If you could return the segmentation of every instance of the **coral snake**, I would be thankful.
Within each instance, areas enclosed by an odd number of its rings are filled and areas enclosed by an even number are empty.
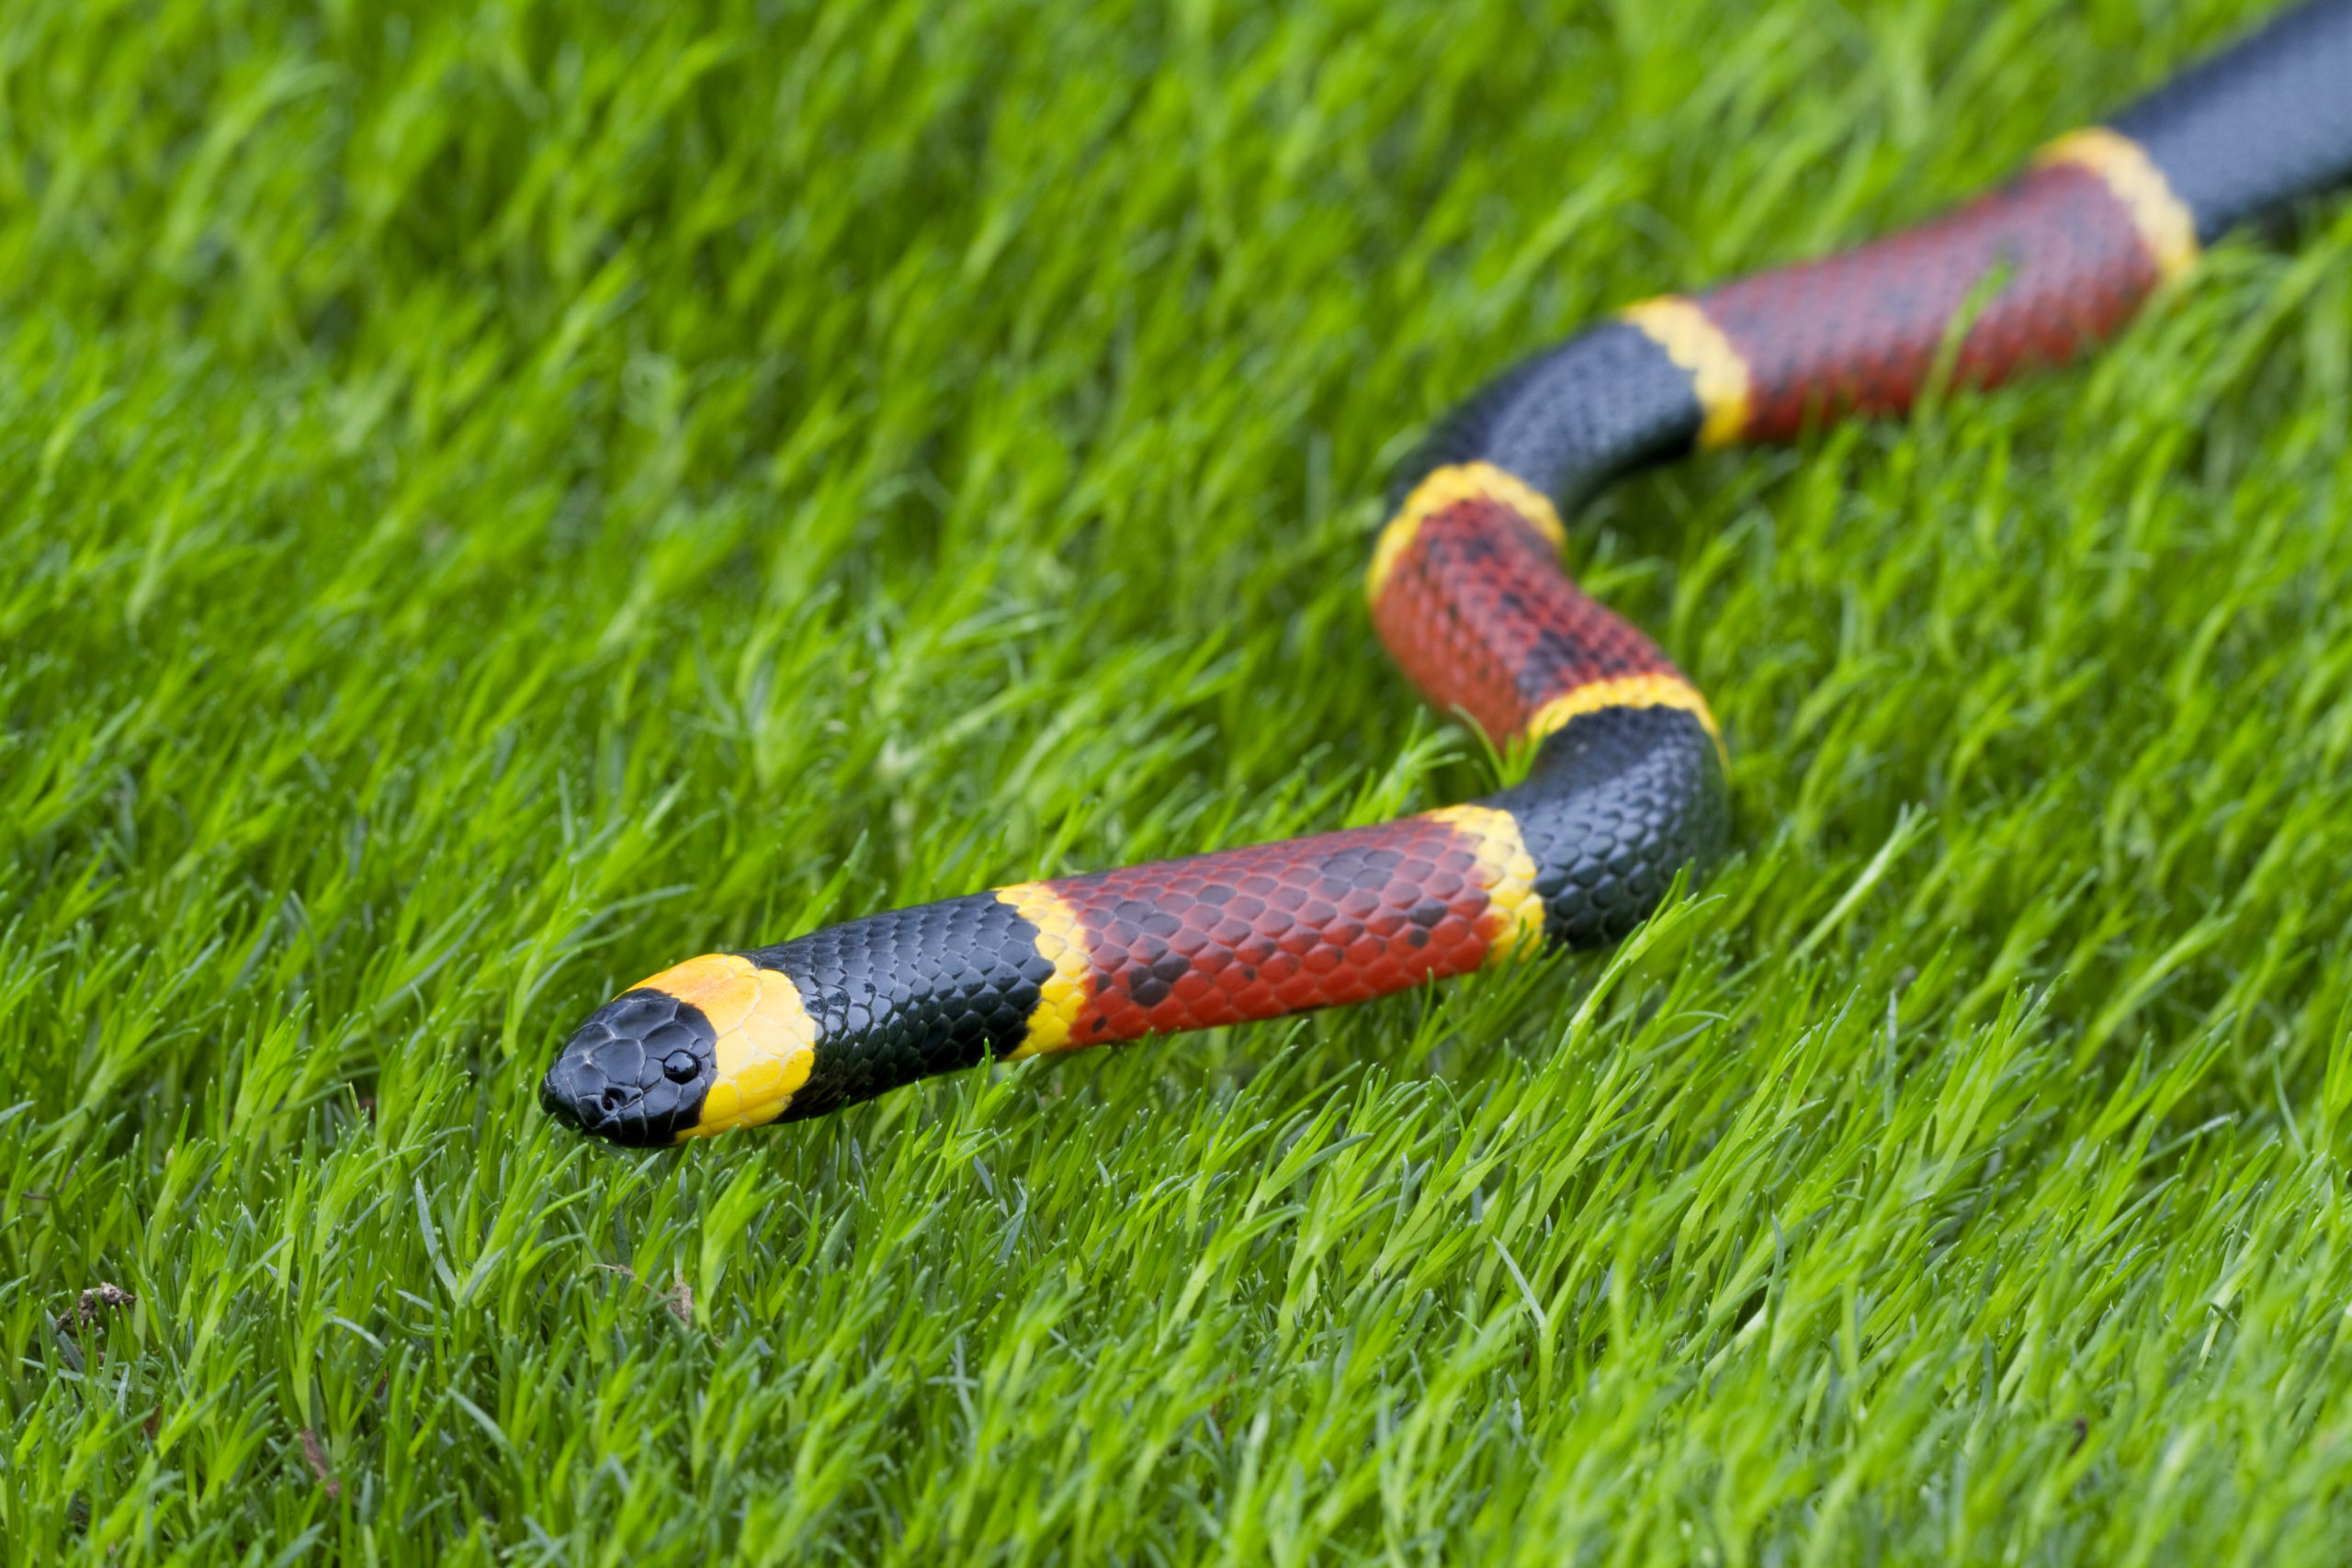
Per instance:
[[[1704,699],[1645,635],[1578,591],[1559,565],[1566,512],[1627,470],[1701,448],[1790,437],[1836,416],[1904,412],[1929,378],[1956,324],[1952,378],[1980,387],[2064,360],[2113,333],[2225,230],[2352,175],[2352,0],[2324,0],[2293,10],[2101,125],[2059,138],[2004,188],[1887,240],[1690,296],[1650,299],[1523,363],[1471,398],[1406,467],[1373,553],[1367,589],[1373,622],[1405,672],[1440,710],[1464,714],[1490,737],[1535,745],[1526,781],[1486,798],[1370,827],[988,891],[850,920],[772,946],[707,954],[660,972],[596,1010],[565,1043],[540,1091],[547,1111],[586,1133],[623,1145],[650,1145],[820,1114],[936,1073],[1363,1000],[1560,946],[1611,943],[1646,917],[1684,866],[1702,866],[1728,832],[1724,748]]]

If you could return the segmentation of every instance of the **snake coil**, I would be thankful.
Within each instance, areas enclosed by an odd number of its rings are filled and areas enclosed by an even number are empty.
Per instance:
[[[595,1010],[567,1041],[541,1087],[545,1110],[583,1132],[622,1145],[650,1145],[826,1112],[939,1072],[1359,1001],[1537,953],[1614,942],[1647,916],[1684,866],[1702,866],[1726,838],[1725,751],[1705,700],[1645,635],[1578,591],[1559,567],[1566,512],[1624,472],[1704,447],[1794,437],[1811,423],[1906,410],[1930,376],[1951,324],[1974,304],[1953,362],[1954,379],[1979,387],[2065,360],[2112,333],[2226,230],[2352,175],[2352,0],[2301,6],[2099,126],[2060,137],[2010,184],[1944,216],[1862,248],[1732,282],[1707,294],[1647,299],[1500,377],[1450,418],[1402,473],[1368,573],[1373,621],[1404,671],[1440,709],[1464,713],[1492,738],[1538,743],[1526,782],[1480,800],[1370,827],[1006,888],[872,915],[770,946],[699,956],[654,976]]]

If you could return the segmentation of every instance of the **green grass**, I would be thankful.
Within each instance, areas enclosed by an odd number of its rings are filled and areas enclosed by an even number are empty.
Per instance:
[[[1375,819],[1488,788],[1483,753],[1419,708],[1371,636],[1359,576],[1385,468],[1482,376],[1619,303],[1871,236],[1964,195],[2244,25],[2240,4],[1771,0],[1170,5],[16,0],[0,13],[0,1529],[11,1561],[695,1563],[722,1550],[752,1561],[2261,1562],[2339,1555],[2352,1511],[2352,211],[2338,200],[2227,248],[2094,366],[1788,451],[1715,456],[1621,489],[1577,529],[1577,571],[1657,635],[1713,697],[1735,755],[1738,859],[1620,953],[1325,1016],[931,1083],[824,1122],[644,1157],[581,1144],[536,1110],[535,1079],[569,1025],[618,986],[692,953],[975,887]],[[53,1322],[103,1280],[138,1298],[67,1336]]]

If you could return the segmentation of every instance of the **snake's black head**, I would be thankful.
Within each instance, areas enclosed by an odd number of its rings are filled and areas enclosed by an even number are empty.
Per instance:
[[[581,1132],[626,1147],[668,1146],[696,1125],[717,1070],[717,1030],[701,1008],[659,989],[641,986],[602,1006],[571,1035],[541,1084],[540,1098],[544,1110]]]

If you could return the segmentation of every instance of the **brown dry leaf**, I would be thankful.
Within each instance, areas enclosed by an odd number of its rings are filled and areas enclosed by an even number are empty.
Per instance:
[[[323,1447],[311,1428],[305,1427],[300,1430],[300,1436],[305,1458],[330,1499],[339,1498],[342,1489],[340,1482],[332,1473]]]
[[[96,1287],[81,1292],[74,1306],[60,1315],[54,1322],[59,1333],[71,1337],[75,1336],[80,1328],[95,1323],[107,1311],[126,1307],[135,1303],[136,1295],[110,1282],[101,1281]]]

